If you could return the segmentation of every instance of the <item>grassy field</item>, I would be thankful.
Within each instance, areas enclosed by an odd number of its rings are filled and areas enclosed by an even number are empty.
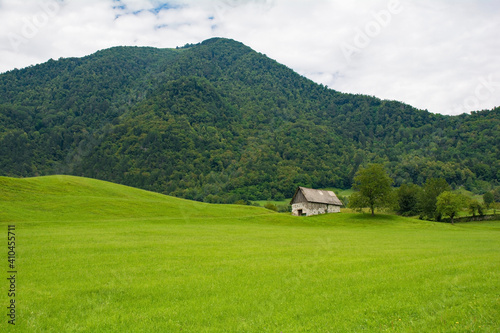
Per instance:
[[[500,223],[472,223],[452,225],[384,215],[372,217],[367,214],[333,214],[306,218],[280,214],[261,208],[245,206],[203,204],[89,179],[57,176],[26,179],[0,178],[0,213],[4,243],[4,273],[7,269],[7,224],[16,226],[16,331],[27,332],[385,332],[499,332],[500,326]],[[12,329],[7,323],[8,281],[3,277],[1,301],[4,312],[0,330]]]

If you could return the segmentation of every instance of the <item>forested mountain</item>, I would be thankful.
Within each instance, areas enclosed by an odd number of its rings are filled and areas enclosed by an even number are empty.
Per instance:
[[[463,185],[479,192],[497,184],[500,177],[500,108],[456,116],[435,115],[399,102],[381,100],[374,97],[341,93],[314,83],[273,60],[233,40],[214,38],[198,44],[176,49],[160,49],[141,47],[115,47],[81,58],[61,59],[0,75],[0,176],[31,176],[61,173],[98,178],[191,199],[218,202],[290,197],[296,186],[349,188],[358,166],[371,162],[383,163],[398,185],[411,182],[421,184],[429,177],[442,177],[455,186]]]

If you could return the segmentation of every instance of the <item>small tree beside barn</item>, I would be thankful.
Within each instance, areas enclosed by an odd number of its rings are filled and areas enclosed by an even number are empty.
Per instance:
[[[292,207],[292,215],[299,216],[306,216],[330,213],[338,213],[342,204],[333,191],[318,190],[302,187],[298,187],[290,203]]]

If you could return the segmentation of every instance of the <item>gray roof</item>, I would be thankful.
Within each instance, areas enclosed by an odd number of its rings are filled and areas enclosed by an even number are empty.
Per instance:
[[[341,206],[342,203],[337,197],[333,191],[319,190],[302,187],[299,187],[296,192],[292,201],[293,203],[293,200],[299,191],[301,191],[303,195],[308,202],[315,203],[319,203],[335,205]]]

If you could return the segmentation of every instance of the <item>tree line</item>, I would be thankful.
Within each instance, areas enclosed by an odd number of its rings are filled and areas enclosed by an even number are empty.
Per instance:
[[[355,175],[353,188],[355,192],[350,196],[348,204],[350,208],[358,209],[369,208],[373,216],[376,208],[391,208],[399,214],[405,216],[418,216],[422,219],[440,221],[447,216],[452,224],[460,210],[467,209],[471,216],[484,215],[485,211],[500,201],[500,187],[482,194],[482,202],[451,190],[450,185],[442,178],[428,178],[422,187],[415,184],[402,184],[398,189],[391,187],[394,182],[381,164],[371,164],[365,168],[361,168]]]

